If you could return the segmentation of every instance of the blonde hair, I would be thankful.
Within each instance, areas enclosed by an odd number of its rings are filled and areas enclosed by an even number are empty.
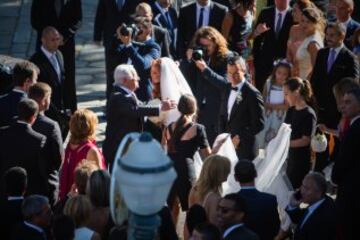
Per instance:
[[[90,216],[92,208],[91,203],[87,196],[83,195],[78,195],[68,199],[63,210],[64,215],[71,217],[75,224],[76,228],[86,225],[87,222]]]
[[[137,15],[139,11],[143,10],[143,11],[151,13],[151,15],[153,15],[152,10],[150,5],[145,2],[143,2],[137,5],[135,11]]]
[[[226,157],[218,155],[211,155],[205,159],[204,164],[203,164],[199,178],[196,183],[196,187],[198,194],[200,200],[203,201],[206,195],[210,192],[221,193],[222,191],[222,182],[226,179],[230,172],[231,167],[230,160]]]
[[[70,143],[74,144],[78,144],[84,141],[90,140],[94,140],[95,138],[95,133],[96,127],[98,123],[98,119],[96,115],[93,111],[86,109],[79,109],[71,116],[70,123],[69,122],[71,135],[70,139]]]
[[[308,8],[302,9],[302,15],[311,22],[315,25],[316,32],[317,30],[323,38],[325,34],[325,32],[326,22],[323,13],[318,8],[314,7],[310,7]]]

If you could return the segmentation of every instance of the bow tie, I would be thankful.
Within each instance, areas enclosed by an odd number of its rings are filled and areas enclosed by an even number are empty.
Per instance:
[[[238,87],[231,87],[231,90],[236,91],[238,91]]]

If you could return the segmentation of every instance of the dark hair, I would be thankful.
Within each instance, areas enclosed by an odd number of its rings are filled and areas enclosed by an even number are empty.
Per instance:
[[[91,202],[94,207],[108,207],[110,203],[109,197],[110,193],[110,176],[108,172],[104,170],[95,170],[91,175],[89,179],[89,198]]]
[[[248,10],[254,5],[255,1],[256,0],[234,0],[233,2],[234,4],[232,5],[236,8],[240,3],[244,9]]]
[[[207,215],[205,210],[202,206],[198,204],[195,204],[189,208],[186,218],[186,225],[188,229],[190,234],[192,234],[193,231],[196,226],[207,221]]]
[[[346,92],[347,92],[352,89],[358,88],[360,87],[358,83],[355,79],[350,77],[347,77],[340,80],[340,81],[333,86],[333,91],[335,98],[339,98],[344,96]]]
[[[256,179],[257,173],[254,164],[250,161],[245,159],[243,160],[239,160],[235,166],[234,170],[236,179],[241,183],[246,183],[254,181],[255,177]]]
[[[306,8],[317,8],[316,5],[309,0],[296,0],[294,3],[295,5],[296,3],[301,11]]]
[[[175,128],[171,137],[168,144],[169,148],[169,152],[174,152],[176,151],[176,147],[175,147],[178,141],[180,140],[182,132],[185,127],[186,120],[184,116],[196,113],[197,109],[197,105],[196,100],[193,96],[189,94],[185,94],[180,97],[178,105],[178,109],[181,114],[180,118],[176,121],[175,126]],[[171,129],[171,124],[170,127]]]
[[[202,236],[202,240],[221,240],[222,238],[221,234],[218,228],[214,225],[210,223],[204,222],[206,223],[202,223],[196,226],[194,230],[195,230],[201,234]]]
[[[21,167],[16,166],[9,169],[5,172],[4,177],[5,193],[9,196],[22,196],[26,189],[27,185],[27,173],[25,169]]]
[[[292,64],[285,59],[279,59],[275,61],[273,65],[274,65],[274,67],[271,74],[270,78],[271,84],[275,84],[276,78],[276,72],[278,68],[283,67],[287,69],[288,71],[288,77],[292,76],[291,75]]]
[[[336,22],[329,22],[326,27],[325,30],[325,32],[330,28],[335,30],[336,31],[338,35],[340,35],[342,34],[344,37],[346,33],[346,28],[341,24]]]
[[[245,199],[237,193],[231,193],[224,196],[223,199],[230,200],[234,202],[234,210],[246,213],[247,211],[247,205]]]
[[[46,83],[42,82],[37,82],[37,83],[33,85],[29,88],[29,92],[28,94],[29,98],[36,100],[41,100],[46,96],[50,94],[51,94],[52,91],[50,86]]]
[[[304,98],[305,102],[315,110],[316,108],[316,104],[311,86],[310,82],[308,80],[304,80],[298,77],[292,77],[285,81],[284,87],[285,86],[287,86],[291,92],[293,92],[297,90],[299,90],[300,95]]]
[[[323,17],[321,11],[316,8],[312,8],[310,7],[308,8],[302,9],[302,14],[313,23],[319,23]]]
[[[53,222],[53,226],[52,230],[55,240],[73,240],[75,236],[75,225],[71,217],[62,214],[60,215],[55,217]]]
[[[306,175],[306,178],[311,178],[316,185],[317,189],[321,192],[322,195],[325,195],[326,193],[327,187],[327,183],[325,177],[321,174],[317,172],[311,172]]]
[[[354,88],[356,89],[352,89],[346,92],[346,94],[348,94],[353,95],[358,103],[359,105],[360,103],[360,88]]]
[[[30,78],[31,79],[32,79],[34,72],[39,72],[39,71],[36,65],[28,61],[22,61],[17,63],[16,63],[13,70],[13,79],[15,86],[23,86],[26,80]]]
[[[31,117],[35,116],[38,114],[39,108],[37,102],[31,99],[22,99],[18,104],[17,108],[18,112],[18,116],[20,120],[23,120],[27,122],[31,119]]]

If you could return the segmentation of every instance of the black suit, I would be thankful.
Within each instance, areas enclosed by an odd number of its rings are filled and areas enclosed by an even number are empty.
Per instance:
[[[240,226],[231,231],[224,239],[225,240],[260,240],[260,239],[256,233],[255,233],[246,227],[244,226]]]
[[[46,167],[49,180],[50,178],[50,174],[56,174],[59,169],[63,159],[64,153],[63,143],[60,130],[58,123],[43,115],[39,114],[35,122],[32,126],[33,130],[46,136],[46,141],[44,149],[44,155],[46,159]],[[57,199],[57,190],[56,184],[52,184],[48,183],[49,190],[48,197],[51,203],[55,202]]]
[[[16,227],[14,231],[11,239],[14,240],[46,240],[46,236],[45,233],[41,233],[38,231],[26,225],[24,224],[26,223],[21,223]]]
[[[31,21],[32,27],[38,32],[38,46],[40,46],[40,41],[42,30],[47,26],[53,26],[61,33],[64,39],[64,45],[59,48],[63,55],[64,59],[65,77],[64,85],[67,107],[68,105],[73,113],[77,108],[77,104],[75,80],[75,39],[74,41],[75,32],[80,28],[82,19],[82,13],[81,0],[63,0],[61,10],[59,16],[56,13],[54,1],[44,0],[34,0],[32,4],[31,13]]]
[[[126,0],[121,10],[119,10],[115,0],[99,0],[97,8],[94,26],[94,41],[102,41],[105,48],[105,60],[106,68],[107,86],[106,95],[108,100],[112,91],[113,77],[113,72],[117,65],[117,58],[114,54],[113,43],[113,39],[115,35],[117,28],[123,23],[128,23],[132,22],[131,16],[135,11],[136,6],[142,1],[138,0]]]
[[[197,29],[196,12],[196,2],[195,2],[181,8],[178,21],[178,31],[177,46],[178,56],[182,59],[185,55],[186,49],[188,48],[191,41]],[[210,10],[209,23],[208,25],[215,28],[219,31],[221,31],[222,22],[226,13],[228,9],[224,6],[217,3],[211,2],[210,5]]]
[[[275,196],[270,194],[261,192],[254,188],[255,189],[242,189],[237,193],[245,199],[247,206],[247,210],[244,221],[245,225],[259,236],[261,240],[273,240],[278,233],[280,228],[280,223],[279,216],[277,208],[278,208],[277,200]]]
[[[136,101],[132,95],[127,94],[125,90],[115,85],[114,90],[108,102],[107,107],[107,115],[106,113],[107,123],[105,135],[105,139],[103,145],[103,152],[107,163],[111,165],[114,160],[115,154],[119,145],[121,141],[125,135],[131,132],[142,132],[143,116],[155,116],[159,115],[159,108],[155,107],[141,106],[141,103]]]
[[[281,58],[286,58],[287,44],[290,29],[293,24],[292,13],[291,9],[288,10],[286,14],[280,32],[277,38],[274,28],[275,24],[275,17],[276,11],[275,7],[269,7],[263,9],[258,16],[257,25],[261,23],[265,23],[270,29],[255,38],[253,48],[254,61],[255,73],[255,79],[256,87],[261,93],[266,80],[269,76],[273,68],[273,64],[274,60]]]
[[[322,202],[306,220],[304,224],[303,222],[307,212],[305,209],[296,208],[291,210],[287,209],[286,210],[291,219],[293,223],[297,224],[294,234],[294,240],[330,240],[335,239],[335,223],[336,219],[335,214],[335,206],[334,202],[330,197],[326,196],[324,202]]]
[[[48,192],[46,168],[45,169],[46,164],[43,153],[46,137],[43,135],[34,131],[29,124],[17,121],[8,127],[1,129],[0,134],[0,145],[2,150],[0,152],[0,176],[2,176],[6,170],[12,167],[17,166],[23,167],[27,171],[28,179],[27,194],[41,194],[46,196]]]
[[[4,199],[4,200],[0,202],[0,217],[1,215],[0,222],[0,236],[4,239],[10,239],[10,237],[12,233],[15,226],[23,220],[22,212],[21,207],[23,200],[23,199],[12,200]]]
[[[171,57],[170,50],[170,38],[169,33],[166,29],[156,25],[153,25],[152,35],[152,39],[160,46],[161,52],[161,57]]]
[[[10,125],[13,121],[14,117],[18,116],[17,115],[17,106],[20,101],[25,98],[27,98],[27,94],[24,92],[13,89],[12,91],[11,91],[7,94],[0,96],[0,127],[6,126]]]
[[[332,179],[334,183],[338,184],[338,190],[336,202],[338,213],[338,218],[342,224],[347,238],[344,239],[356,239],[358,235],[359,225],[357,219],[360,213],[360,210],[358,200],[354,195],[356,190],[360,188],[358,176],[360,171],[359,157],[360,141],[359,142],[360,134],[360,119],[358,119],[352,123],[345,137],[341,142],[339,153],[334,166],[332,174]]]

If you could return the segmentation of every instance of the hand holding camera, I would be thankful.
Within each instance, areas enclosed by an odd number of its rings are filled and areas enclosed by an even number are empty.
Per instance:
[[[139,32],[139,30],[135,24],[128,25],[124,23],[117,29],[117,36],[124,45],[127,45],[131,43],[132,39],[134,39]]]

